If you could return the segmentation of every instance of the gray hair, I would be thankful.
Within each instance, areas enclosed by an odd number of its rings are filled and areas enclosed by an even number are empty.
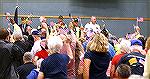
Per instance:
[[[124,64],[121,64],[117,67],[116,71],[118,74],[119,78],[128,78],[131,74],[131,69],[128,65]]]
[[[32,61],[32,57],[33,57],[31,53],[32,52],[26,52],[25,54],[24,52],[23,61],[26,62],[31,62]]]
[[[59,53],[61,48],[62,48],[63,44],[63,42],[61,38],[57,36],[53,36],[49,38],[48,41],[48,47],[50,51],[49,53],[53,54],[54,53]]]
[[[16,41],[20,40],[21,42],[23,39],[23,37],[22,32],[18,31],[14,31],[16,32],[13,32],[13,39]]]

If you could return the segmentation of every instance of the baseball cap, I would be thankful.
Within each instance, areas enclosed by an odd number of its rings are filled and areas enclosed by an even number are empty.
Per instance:
[[[34,30],[33,32],[32,30],[32,35],[40,35],[40,32],[38,30]]]
[[[143,45],[141,41],[136,39],[132,39],[134,40],[131,40],[131,47],[133,45],[137,45],[142,46]]]
[[[61,15],[59,15],[58,19],[63,19],[63,16]]]
[[[74,22],[78,22],[78,19],[76,18],[75,17]]]

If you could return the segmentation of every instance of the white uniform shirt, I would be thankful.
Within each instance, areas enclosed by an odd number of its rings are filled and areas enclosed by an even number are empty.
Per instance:
[[[93,32],[97,32],[95,33],[100,32],[100,26],[97,24],[92,24],[92,22],[89,22],[91,23],[87,23],[85,26],[85,29],[88,31],[93,30]]]

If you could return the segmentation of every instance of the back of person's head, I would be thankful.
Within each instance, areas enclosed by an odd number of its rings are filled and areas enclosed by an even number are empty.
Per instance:
[[[61,48],[62,48],[63,44],[63,43],[62,39],[58,36],[51,36],[48,40],[48,49],[52,52],[48,52],[52,54],[55,53],[59,53]]]
[[[31,62],[32,62],[32,57],[33,57],[31,53],[32,52],[28,52],[24,53],[23,59],[24,63]]]
[[[63,19],[63,16],[61,15],[59,15],[58,19]]]
[[[18,32],[13,32],[13,39],[16,41],[22,41],[24,39],[22,33]]]
[[[124,53],[130,53],[130,49],[131,43],[129,40],[122,40],[120,43],[120,51]]]
[[[39,36],[40,36],[40,32],[36,29],[35,29],[31,31],[32,35]]]
[[[92,38],[91,42],[88,42],[92,44],[88,44],[89,46],[89,50],[91,51],[102,52],[100,53],[105,52],[105,54],[108,50],[108,39],[101,33],[97,34],[95,34],[93,40]]]
[[[9,36],[9,32],[4,28],[0,28],[0,40],[4,40]]]
[[[143,49],[142,47],[143,45],[141,41],[136,39],[132,39],[134,40],[131,40],[131,45],[130,49],[131,47],[131,52],[134,52],[134,50],[139,51],[139,52],[144,50]]]
[[[41,40],[41,35],[40,31],[36,30],[38,29],[35,29],[31,30],[31,32],[32,36],[34,40],[34,41]]]
[[[118,66],[116,70],[116,75],[117,75],[119,79],[123,79],[128,78],[131,74],[131,69],[128,65],[124,64],[122,64]]]

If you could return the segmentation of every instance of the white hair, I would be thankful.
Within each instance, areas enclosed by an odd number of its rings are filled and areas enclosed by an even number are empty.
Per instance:
[[[131,48],[130,50],[131,42],[128,40],[122,40],[120,43],[120,50],[127,53],[131,53],[130,52]]]
[[[61,38],[57,36],[53,36],[49,38],[48,41],[48,48],[50,49],[51,53],[59,53],[59,52],[63,45],[63,42]]]
[[[134,45],[130,47],[131,49],[131,53],[133,50],[137,50],[142,51],[143,50],[142,46],[136,45]]]
[[[144,79],[144,77],[139,75],[133,75],[135,74],[131,75],[128,79]]]
[[[12,35],[13,35],[14,40],[16,41],[20,40],[21,42],[23,39],[22,31],[14,31]]]

